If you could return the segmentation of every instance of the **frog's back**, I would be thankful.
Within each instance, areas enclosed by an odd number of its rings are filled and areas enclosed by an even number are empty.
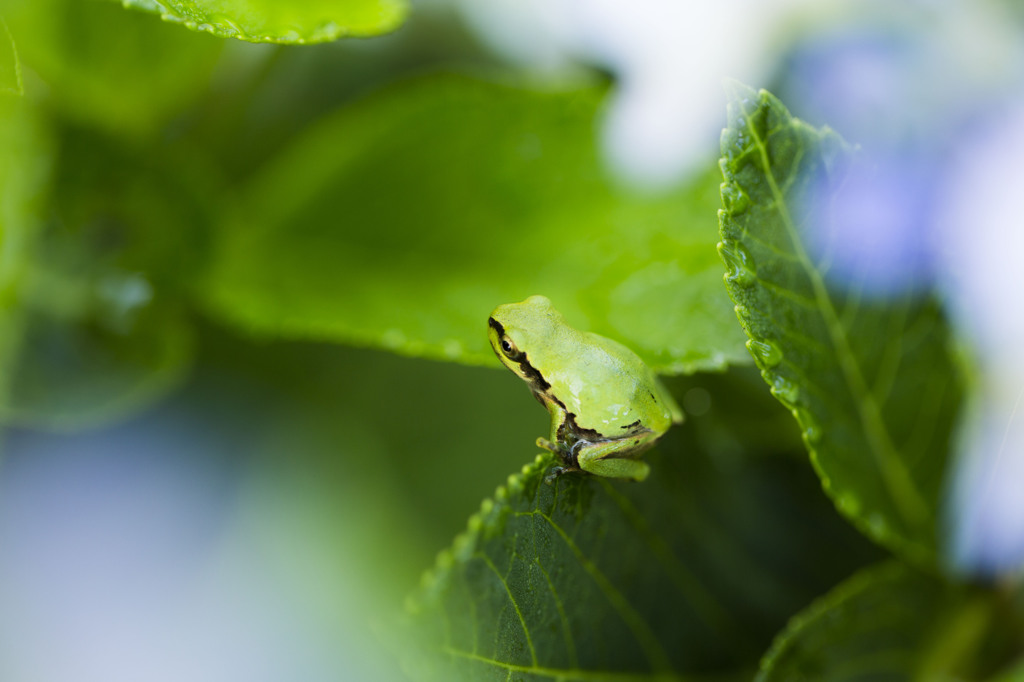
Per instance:
[[[666,404],[666,397],[658,385],[653,371],[631,350],[615,341],[594,333],[571,330],[582,337],[581,342],[572,345],[580,351],[552,380],[557,395],[563,396],[566,410],[575,415],[577,425],[584,429],[592,429],[607,437],[618,436],[644,430],[665,431],[673,422],[673,406]]]

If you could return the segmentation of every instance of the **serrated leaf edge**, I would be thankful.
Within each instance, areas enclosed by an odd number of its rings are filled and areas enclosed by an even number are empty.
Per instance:
[[[470,516],[466,530],[455,537],[451,546],[439,552],[433,567],[423,573],[417,592],[424,597],[418,597],[415,593],[407,598],[405,604],[406,612],[411,615],[419,613],[431,596],[440,588],[449,569],[458,562],[471,559],[478,540],[487,530],[499,527],[502,518],[512,511],[507,503],[511,496],[521,493],[524,487],[524,480],[543,471],[551,464],[552,457],[551,453],[539,453],[533,462],[523,466],[519,473],[510,475],[505,484],[497,487],[492,497],[484,499],[478,512]]]
[[[310,36],[306,38],[297,31],[252,35],[245,32],[242,28],[226,17],[220,16],[216,20],[200,21],[181,15],[178,11],[159,0],[121,0],[122,6],[127,9],[144,11],[158,14],[163,21],[180,25],[190,30],[200,33],[208,33],[219,38],[232,38],[251,43],[268,43],[294,45],[316,44],[330,42],[347,37],[371,37],[380,35],[396,30],[408,16],[409,4],[400,0],[390,0],[394,8],[388,22],[381,25],[380,29],[358,30],[349,29],[330,22],[330,26],[311,31]]]
[[[872,452],[890,496],[905,519],[913,525],[919,525],[929,517],[927,506],[896,453],[877,405],[867,387],[820,273],[814,266],[805,250],[783,194],[772,172],[765,142],[748,123],[751,113],[745,106],[756,98],[759,106],[776,107],[785,113],[791,125],[821,134],[823,143],[830,138],[846,146],[838,135],[826,127],[818,130],[792,115],[776,97],[764,89],[756,92],[742,83],[731,81],[726,86],[730,99],[728,106],[728,126],[723,132],[723,137],[731,131],[744,131],[750,135],[750,144],[756,147],[765,179],[769,186],[799,262],[811,282],[817,304],[825,318],[829,339],[838,358],[845,382],[857,399],[858,417],[869,439],[873,443]],[[808,412],[792,407],[792,412],[801,427],[803,439],[815,469],[837,507],[866,534],[892,546],[903,549],[916,560],[929,563],[934,553],[916,541],[893,532],[887,524],[874,524],[844,508],[831,480],[822,468],[814,439],[816,424]],[[741,305],[737,302],[736,311],[742,327],[752,341],[762,343],[769,340],[757,338],[743,318]],[[769,386],[774,386],[775,374],[752,352],[756,363]],[[723,187],[734,182],[729,166],[731,160],[723,157],[720,164],[725,182]],[[720,229],[728,212],[722,208],[719,212]]]

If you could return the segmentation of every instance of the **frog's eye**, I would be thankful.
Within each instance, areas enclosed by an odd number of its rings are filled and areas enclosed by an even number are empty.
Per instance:
[[[515,359],[520,353],[514,343],[507,336],[503,336],[500,342],[501,349],[504,354],[511,359]]]

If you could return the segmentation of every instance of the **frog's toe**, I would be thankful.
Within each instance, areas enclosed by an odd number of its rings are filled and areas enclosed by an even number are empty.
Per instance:
[[[554,453],[561,453],[561,448],[556,444],[542,437],[538,437],[536,441],[536,446],[542,449],[547,450]]]

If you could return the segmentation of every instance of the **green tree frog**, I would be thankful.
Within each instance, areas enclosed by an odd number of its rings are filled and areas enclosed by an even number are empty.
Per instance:
[[[526,382],[539,402],[547,408],[551,416],[551,439],[538,438],[537,446],[558,454],[562,465],[553,471],[553,476],[572,471],[583,471],[601,476],[642,481],[649,475],[649,465],[640,458],[673,424],[683,422],[682,412],[651,370],[634,352],[617,342],[593,333],[579,331],[568,325],[546,297],[537,295],[520,302],[497,306],[489,319],[489,340],[501,362]]]

